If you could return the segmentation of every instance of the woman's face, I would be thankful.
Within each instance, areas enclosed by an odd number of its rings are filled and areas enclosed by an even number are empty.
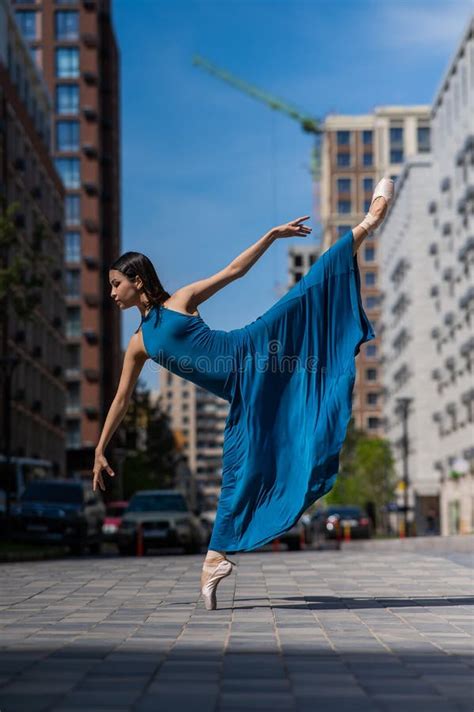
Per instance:
[[[117,270],[109,270],[109,280],[111,287],[111,297],[121,309],[126,309],[139,304],[139,292],[135,284],[128,279],[124,274]]]

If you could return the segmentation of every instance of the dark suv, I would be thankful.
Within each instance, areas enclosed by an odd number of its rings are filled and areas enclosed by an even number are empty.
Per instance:
[[[18,540],[45,543],[63,544],[69,546],[73,553],[81,553],[87,545],[93,553],[99,553],[102,540],[102,525],[105,514],[105,507],[99,495],[93,491],[90,483],[79,480],[56,479],[32,481],[26,487],[18,504],[12,506],[12,521],[14,537]]]

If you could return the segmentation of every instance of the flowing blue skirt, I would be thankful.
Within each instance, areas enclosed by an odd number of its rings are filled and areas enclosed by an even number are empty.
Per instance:
[[[228,383],[230,406],[224,433],[222,487],[209,548],[228,552],[251,551],[271,541],[295,525],[305,509],[333,488],[338,471],[340,451],[344,441],[352,410],[352,393],[356,374],[355,359],[361,344],[374,338],[375,334],[362,306],[357,255],[352,255],[353,235],[351,229],[317,260],[302,279],[266,312],[250,324],[232,333],[237,349],[238,365]]]

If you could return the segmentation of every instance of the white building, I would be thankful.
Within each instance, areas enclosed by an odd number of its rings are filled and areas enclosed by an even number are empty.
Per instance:
[[[409,494],[418,533],[423,533],[429,510],[435,510],[437,517],[441,516],[441,534],[467,532],[473,529],[472,479],[474,470],[474,290],[473,286],[474,264],[474,18],[470,18],[460,44],[435,96],[431,118],[432,155],[415,156],[407,162],[398,180],[393,205],[379,232],[382,281],[382,346],[385,389],[384,410],[388,436],[394,446],[400,478],[402,470],[402,422],[396,411],[397,397],[412,397],[409,419]],[[449,481],[460,468],[465,484],[454,488]],[[452,498],[455,492],[463,492],[463,506]],[[463,515],[450,514],[450,509]]]

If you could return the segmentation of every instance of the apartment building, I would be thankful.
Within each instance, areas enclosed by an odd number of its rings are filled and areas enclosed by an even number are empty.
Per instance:
[[[175,435],[175,439],[185,455],[190,469],[194,476],[201,500],[201,507],[206,505],[203,499],[210,499],[215,505],[221,482],[223,446],[225,422],[229,411],[229,403],[195,384],[168,371],[160,368],[160,399],[163,410],[169,416],[171,429]]]
[[[288,249],[288,290],[292,288],[310,269],[311,267],[319,257],[320,247],[314,244],[293,246]]]
[[[108,0],[42,0],[32,1],[16,0],[12,3],[18,24],[53,98],[52,151],[56,167],[65,187],[65,261],[67,362],[66,367],[67,404],[66,409],[68,475],[89,471],[102,425],[118,384],[121,366],[120,346],[121,330],[120,313],[110,297],[107,268],[120,253],[119,120],[119,59]],[[113,463],[113,438],[108,455]]]
[[[474,530],[473,484],[474,474],[474,290],[473,286],[474,260],[474,21],[471,17],[435,95],[430,116],[432,148],[430,155],[414,157],[407,162],[397,183],[397,194],[388,216],[379,230],[380,257],[383,277],[382,335],[385,387],[384,410],[388,425],[388,436],[394,445],[400,477],[402,469],[401,455],[402,423],[396,407],[399,396],[410,398],[408,467],[409,473],[409,502],[418,532],[423,533],[429,511],[434,512],[441,534],[467,533]]]
[[[65,475],[66,465],[64,407],[65,403],[64,366],[66,351],[64,328],[66,313],[63,285],[63,214],[64,190],[50,155],[50,130],[52,119],[52,105],[49,91],[19,31],[9,4],[6,0],[0,0],[0,194],[7,204],[17,203],[15,247],[10,251],[8,265],[21,253],[31,250],[36,227],[41,225],[45,230],[42,248],[52,262],[38,268],[43,282],[39,292],[40,297],[30,320],[19,317],[10,299],[7,310],[2,309],[0,324],[0,350],[2,405],[0,409],[1,460],[5,452],[5,413],[11,426],[10,455],[16,459],[42,460],[52,474]],[[3,402],[5,378],[11,386],[10,404]],[[13,372],[6,369],[6,357],[18,360]],[[2,255],[2,267],[7,265]]]
[[[389,176],[396,181],[405,162],[410,156],[427,153],[430,149],[430,128],[429,105],[375,107],[373,114],[353,116],[341,115],[328,115],[323,126],[321,173],[321,218],[323,233],[323,252],[327,250],[338,238],[360,222],[368,211],[375,186],[382,176]],[[357,368],[353,402],[353,414],[356,427],[376,436],[383,436],[382,403],[383,374],[380,359],[381,346],[379,334],[380,302],[379,242],[377,229],[364,242],[357,254],[361,278],[361,289],[364,308],[375,330],[376,338],[370,342],[362,345],[356,362]]]

